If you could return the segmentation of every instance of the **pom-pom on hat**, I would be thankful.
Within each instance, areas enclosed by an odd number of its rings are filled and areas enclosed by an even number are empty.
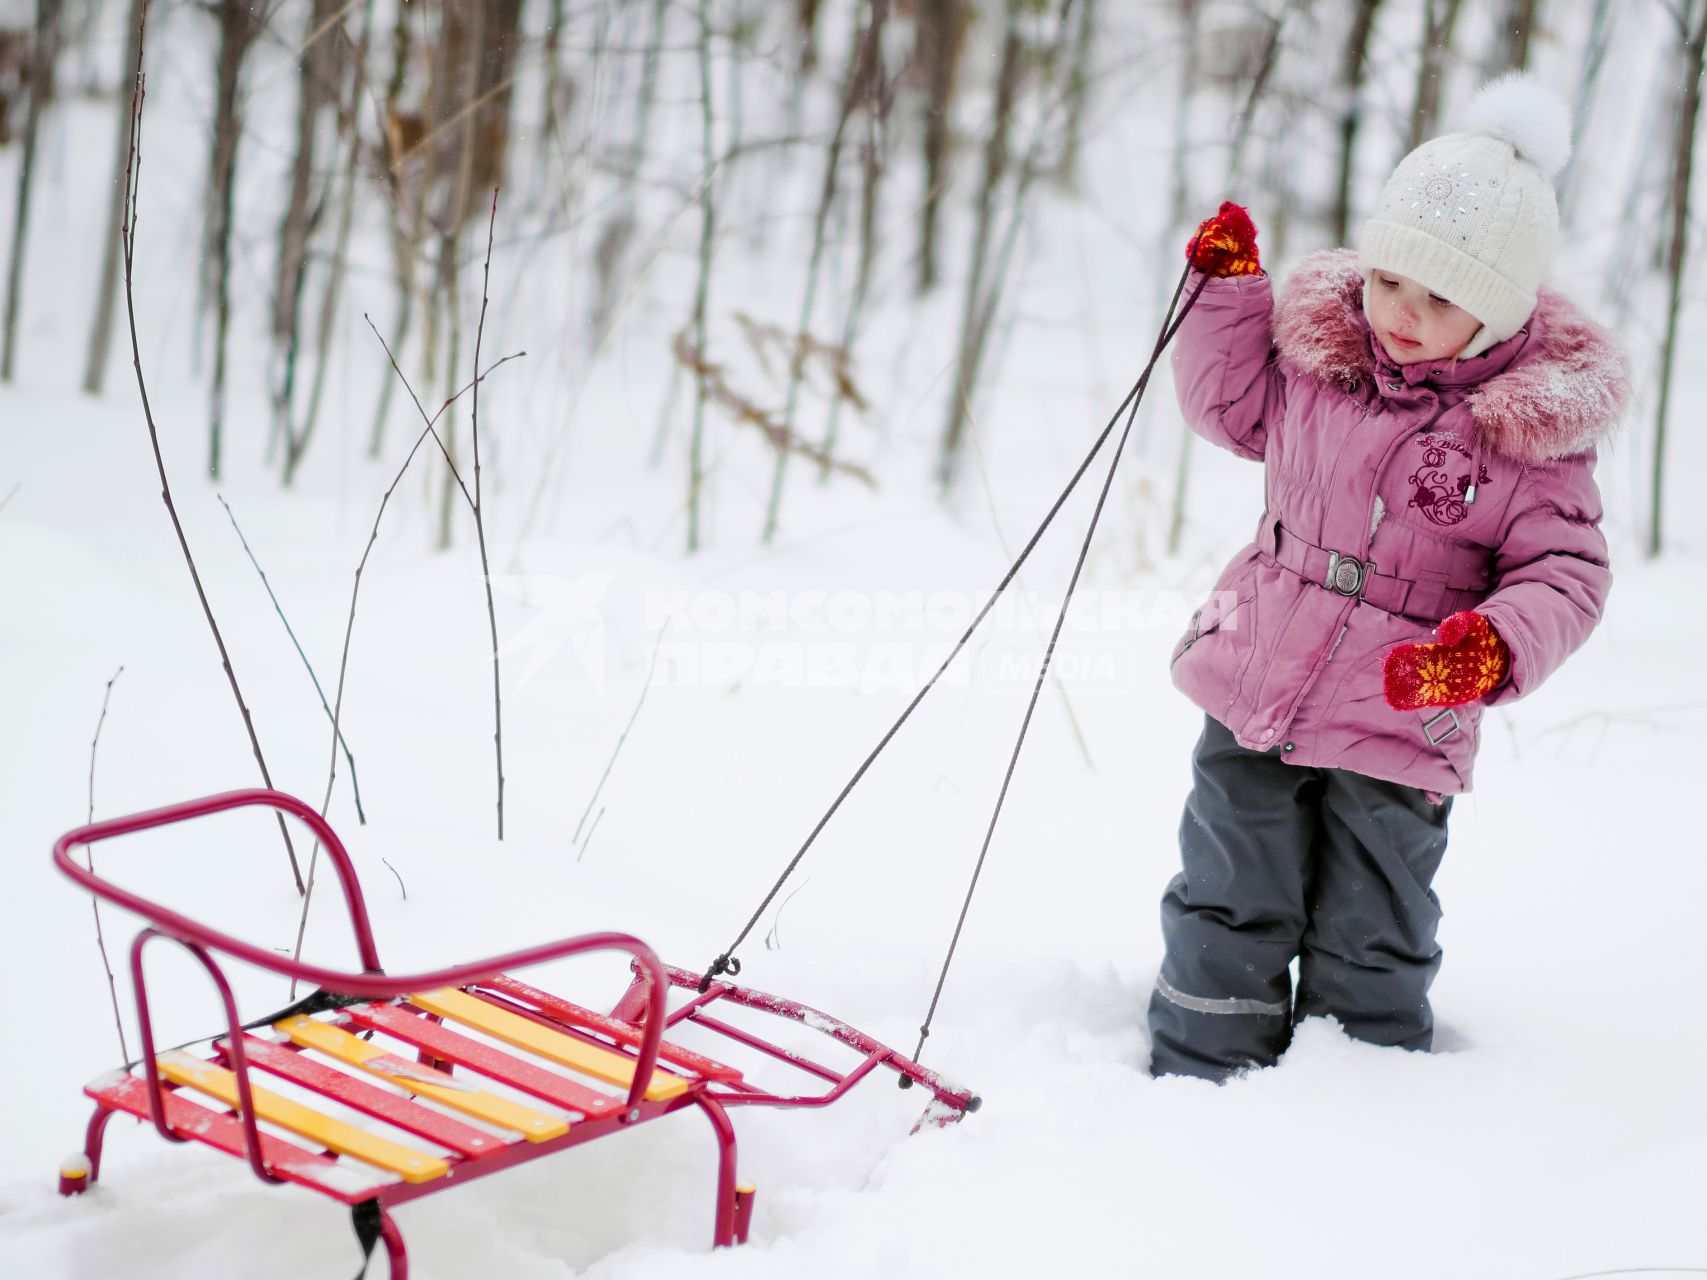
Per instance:
[[[1549,272],[1558,220],[1552,180],[1568,160],[1571,146],[1569,109],[1560,97],[1528,74],[1512,73],[1490,82],[1478,92],[1465,118],[1465,130],[1427,141],[1404,157],[1383,188],[1375,211],[1360,230],[1358,250],[1364,274],[1384,270],[1407,276],[1474,315],[1484,325],[1461,355],[1474,355],[1520,331],[1535,307],[1537,289]]]

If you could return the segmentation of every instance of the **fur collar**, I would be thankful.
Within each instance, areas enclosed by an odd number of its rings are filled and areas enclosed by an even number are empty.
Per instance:
[[[1608,334],[1564,296],[1544,286],[1540,291],[1530,337],[1502,369],[1483,380],[1464,400],[1476,424],[1479,442],[1485,449],[1531,464],[1579,453],[1606,440],[1620,421],[1631,393],[1628,361]],[[1363,278],[1354,250],[1342,249],[1313,254],[1297,264],[1277,304],[1274,320],[1275,342],[1283,362],[1320,380],[1352,390],[1378,372],[1362,307]],[[1497,366],[1503,343],[1474,360],[1491,359]]]

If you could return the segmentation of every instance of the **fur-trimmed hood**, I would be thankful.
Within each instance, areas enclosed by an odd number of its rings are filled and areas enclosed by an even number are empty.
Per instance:
[[[1563,295],[1543,286],[1530,322],[1517,336],[1458,366],[1463,374],[1485,361],[1492,372],[1465,399],[1484,447],[1526,464],[1577,454],[1606,440],[1620,421],[1630,396],[1629,362],[1610,336]],[[1350,390],[1374,379],[1379,370],[1363,308],[1364,279],[1354,250],[1342,249],[1313,254],[1298,263],[1276,305],[1272,332],[1282,360],[1301,372]]]

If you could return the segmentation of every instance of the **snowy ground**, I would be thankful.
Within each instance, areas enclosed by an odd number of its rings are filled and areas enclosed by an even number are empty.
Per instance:
[[[1707,1268],[1707,1106],[1699,915],[1707,867],[1684,819],[1707,688],[1699,663],[1707,563],[1707,444],[1693,427],[1707,384],[1693,373],[1674,412],[1671,552],[1655,565],[1639,558],[1641,451],[1619,448],[1601,466],[1618,578],[1605,626],[1541,694],[1489,717],[1476,792],[1459,803],[1438,889],[1446,909],[1434,1055],[1376,1050],[1312,1023],[1279,1067],[1224,1087],[1149,1079],[1142,1009],[1160,956],[1155,903],[1175,864],[1174,832],[1199,719],[1164,676],[1182,609],[1247,538],[1261,502],[1258,470],[1199,447],[1186,554],[1162,555],[1173,421],[1165,384],[1154,391],[1151,453],[1128,458],[1083,587],[1112,625],[1074,633],[1080,664],[1040,705],[925,1059],[986,1099],[965,1124],[908,1138],[920,1101],[876,1079],[825,1113],[740,1114],[743,1172],[760,1186],[751,1246],[709,1252],[712,1145],[700,1121],[683,1116],[399,1210],[418,1276],[750,1276],[1565,1277],[1622,1268]],[[388,967],[426,966],[594,928],[635,931],[675,964],[700,968],[724,946],[963,619],[1018,549],[1113,406],[1153,322],[1152,289],[1129,287],[1148,250],[1097,213],[1048,207],[1055,235],[1034,248],[975,464],[951,510],[920,484],[936,424],[935,364],[907,353],[948,312],[895,322],[865,367],[890,411],[881,427],[848,426],[886,482],[878,494],[795,476],[776,548],[756,547],[767,468],[729,444],[706,552],[682,557],[680,447],[657,473],[646,468],[679,298],[660,283],[583,386],[549,517],[518,533],[570,359],[515,301],[543,288],[499,253],[488,352],[533,348],[481,410],[508,458],[495,469],[509,838],[494,840],[487,620],[469,533],[446,555],[428,551],[431,502],[417,480],[402,486],[365,577],[344,712],[370,822],[357,826],[341,761],[331,812],[360,866]],[[115,1121],[96,1193],[61,1202],[52,1175],[88,1115],[80,1085],[120,1060],[87,904],[49,869],[50,841],[88,813],[89,749],[105,681],[123,664],[100,741],[93,805],[101,817],[258,781],[164,511],[123,354],[101,401],[74,395],[83,324],[103,166],[64,162],[36,217],[42,257],[21,380],[1,392],[0,547],[0,812],[5,812],[0,947],[0,1275],[24,1277],[275,1277],[350,1273],[356,1251],[343,1211],[303,1192],[262,1187],[224,1156],[161,1144],[143,1127]],[[1048,626],[1042,615],[978,646],[978,676],[938,689],[824,834],[787,900],[743,947],[744,982],[806,1000],[910,1051],[1024,706],[1025,683],[999,674],[1000,656]],[[324,681],[334,680],[353,571],[400,450],[381,467],[361,457],[377,354],[356,326],[334,416],[299,493],[282,494],[259,457],[264,424],[244,407],[221,485]],[[178,500],[279,786],[318,803],[325,785],[328,724],[200,466],[204,394],[158,336],[144,343]],[[251,815],[183,840],[140,839],[101,850],[104,871],[272,946],[289,945],[296,905],[275,831]],[[188,287],[167,275],[169,228],[192,211],[196,160],[157,141],[144,185],[145,334],[187,331]],[[210,1031],[215,1007],[189,966],[160,956],[155,981],[163,1043]],[[726,626],[722,605],[819,591],[881,610],[756,627]],[[1044,602],[1057,598],[1091,505],[1087,484],[1019,581]],[[571,836],[643,688],[669,600],[684,606],[580,848]],[[609,998],[619,975],[596,965],[546,975],[559,990]],[[316,904],[308,954],[344,962],[330,895]],[[88,106],[49,157],[106,134],[106,109]],[[283,983],[249,974],[240,990],[255,1013],[284,1002]],[[391,305],[379,274],[353,283],[352,312]],[[732,244],[727,296],[762,304]],[[117,959],[134,925],[105,916]],[[922,620],[906,613],[909,590],[940,609]],[[157,129],[173,127],[169,80]]]

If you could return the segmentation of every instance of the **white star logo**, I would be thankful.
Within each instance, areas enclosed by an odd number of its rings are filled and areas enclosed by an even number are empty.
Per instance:
[[[606,623],[599,604],[615,575],[596,571],[573,579],[548,574],[494,575],[488,580],[496,590],[538,611],[517,631],[501,642],[498,657],[527,652],[517,687],[525,686],[566,643],[601,698],[605,689],[606,659]]]

